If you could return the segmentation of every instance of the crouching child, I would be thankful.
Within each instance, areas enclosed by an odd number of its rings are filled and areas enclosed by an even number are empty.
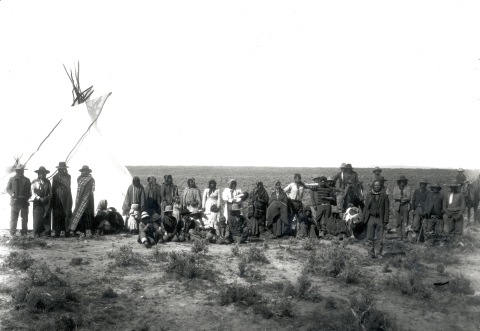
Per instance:
[[[237,204],[233,204],[232,207],[228,225],[229,225],[229,229],[232,236],[233,241],[238,244],[245,243],[248,238],[247,222],[245,218],[240,214],[241,210]]]
[[[165,206],[164,215],[162,218],[162,222],[164,227],[165,233],[163,237],[163,242],[179,242],[184,240],[183,236],[181,236],[181,231],[182,225],[181,221],[177,221],[177,219],[172,215],[173,211],[173,206]]]

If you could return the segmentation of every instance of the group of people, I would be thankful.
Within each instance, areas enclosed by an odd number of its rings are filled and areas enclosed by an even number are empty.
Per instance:
[[[45,235],[58,237],[62,232],[68,237],[82,231],[87,237],[95,232],[100,234],[124,231],[138,234],[138,242],[148,247],[159,242],[177,242],[196,239],[223,244],[234,242],[241,243],[251,238],[277,238],[285,236],[296,236],[300,238],[315,238],[342,234],[350,236],[361,231],[365,232],[371,258],[382,253],[384,234],[389,223],[392,208],[395,222],[390,231],[397,232],[399,240],[426,240],[432,243],[440,238],[457,242],[463,231],[463,214],[466,208],[465,195],[459,188],[467,182],[461,168],[455,182],[449,183],[450,191],[443,195],[440,184],[430,184],[422,178],[418,189],[411,189],[405,176],[397,177],[397,184],[391,194],[385,185],[386,179],[381,175],[382,169],[375,167],[371,183],[365,190],[351,164],[342,164],[338,173],[334,176],[315,175],[310,184],[304,183],[300,174],[295,174],[293,182],[284,187],[276,181],[273,192],[268,193],[261,181],[257,182],[254,189],[249,193],[238,188],[236,179],[229,180],[225,189],[221,192],[215,180],[210,180],[202,195],[193,178],[189,178],[185,189],[181,193],[170,175],[166,175],[162,184],[158,184],[155,176],[148,176],[146,185],[141,184],[139,177],[134,177],[127,190],[121,214],[102,199],[95,210],[94,205],[95,181],[88,166],[83,166],[77,181],[78,185],[75,208],[72,212],[71,177],[64,162],[60,162],[51,182],[46,175],[51,172],[43,167],[35,171],[39,177],[32,181],[25,177],[23,166],[16,167],[16,174],[8,182],[7,191],[11,196],[11,213],[10,232],[15,235],[18,217],[22,219],[21,235],[26,235],[29,204],[33,204],[33,236]]]

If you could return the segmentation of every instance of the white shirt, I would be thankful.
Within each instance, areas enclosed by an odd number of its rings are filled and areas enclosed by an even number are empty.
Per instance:
[[[297,187],[297,184],[295,183],[290,183],[284,190],[287,194],[290,199],[297,200],[301,200],[303,197],[304,186]]]

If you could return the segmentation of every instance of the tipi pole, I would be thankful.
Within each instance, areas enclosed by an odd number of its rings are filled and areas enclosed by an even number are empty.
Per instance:
[[[28,162],[35,153],[39,151],[39,150],[42,145],[51,134],[56,128],[60,123],[63,120],[61,119],[50,132],[44,139],[40,144],[35,152],[33,153],[32,154],[23,165],[25,167]]]

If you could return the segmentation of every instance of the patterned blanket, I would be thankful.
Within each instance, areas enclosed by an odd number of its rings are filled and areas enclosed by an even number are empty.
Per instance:
[[[80,176],[78,179],[78,185],[76,201],[75,209],[72,216],[70,223],[70,230],[75,231],[77,226],[89,203],[90,196],[93,196],[94,184],[95,182],[93,177],[89,175],[90,176]]]

